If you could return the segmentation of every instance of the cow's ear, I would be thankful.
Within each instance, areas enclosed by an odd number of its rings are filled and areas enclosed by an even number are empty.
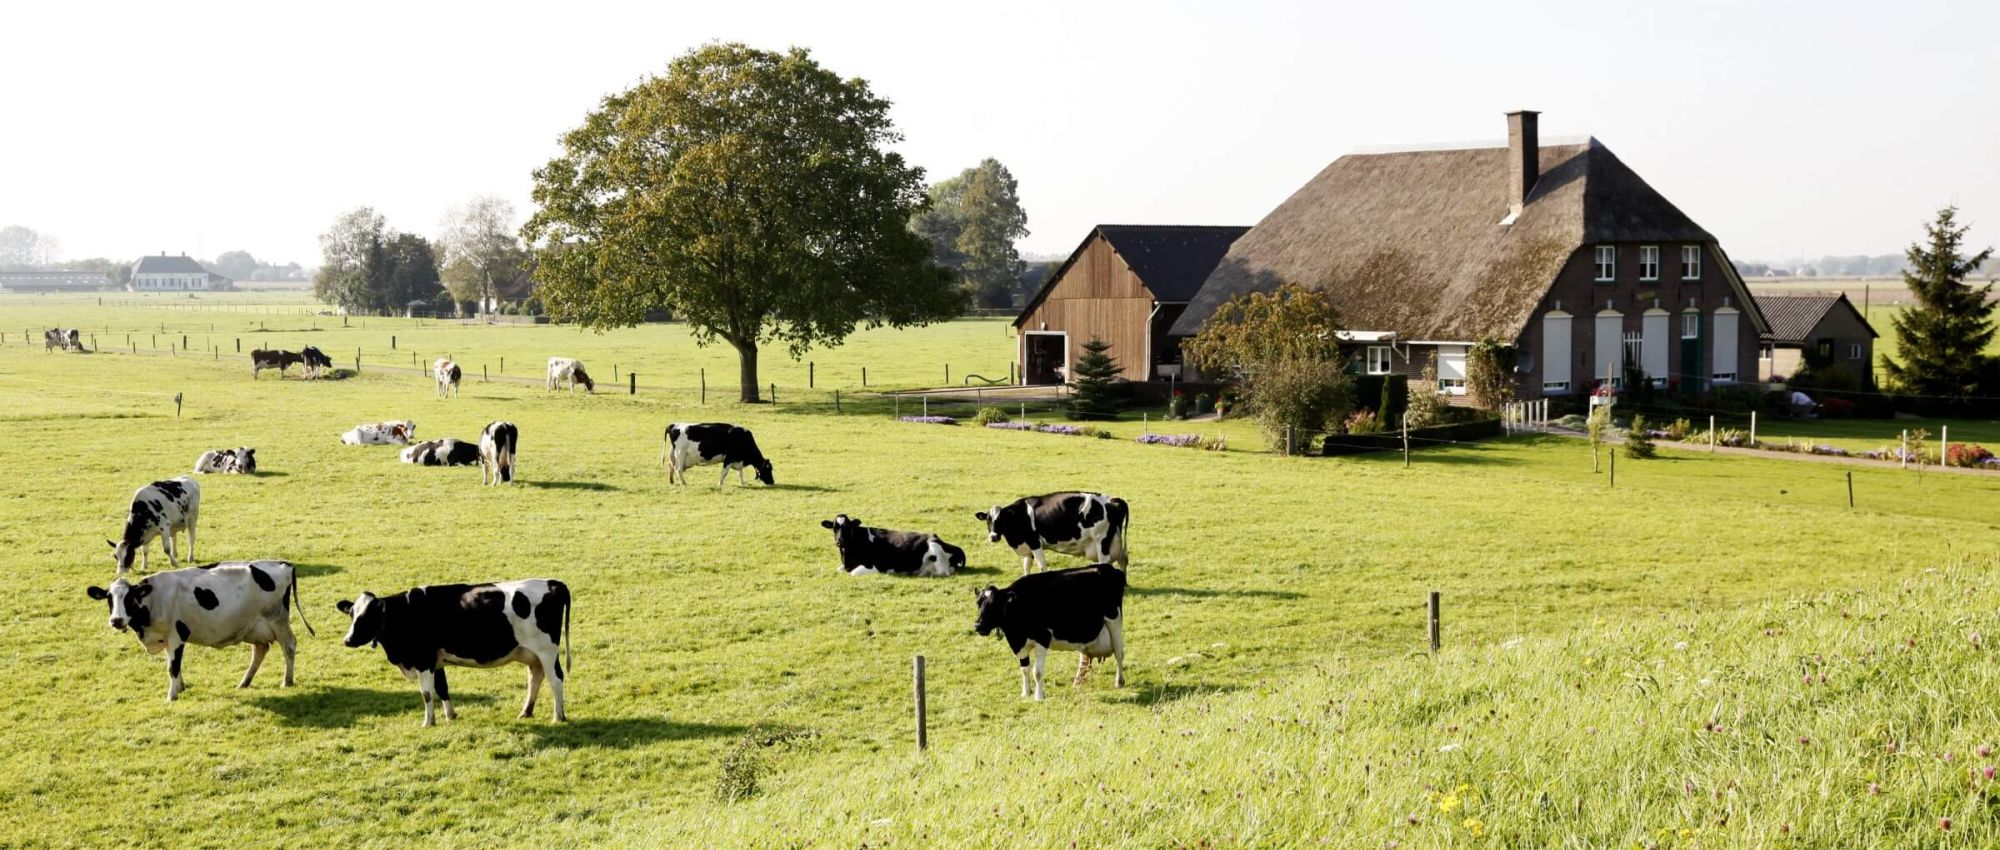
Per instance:
[[[142,599],[151,593],[153,587],[148,583],[143,582],[133,586],[129,594],[130,598],[137,600]]]
[[[91,599],[101,601],[107,599],[109,595],[108,591],[101,587],[95,586],[91,586],[86,589],[87,596]]]
[[[835,528],[835,523],[831,520],[822,520],[820,524],[824,528],[830,529]]]
[[[353,604],[350,600],[340,600],[336,605],[337,610],[342,614],[351,616]]]
[[[982,521],[989,521],[988,513],[984,511],[980,511],[975,513],[976,518]]]
[[[106,539],[107,546],[115,550],[117,548],[118,544],[108,539]]]

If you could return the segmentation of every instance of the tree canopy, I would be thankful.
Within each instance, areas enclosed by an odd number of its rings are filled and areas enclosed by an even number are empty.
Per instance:
[[[1216,378],[1233,378],[1244,384],[1244,398],[1272,445],[1286,451],[1302,451],[1311,434],[1327,430],[1353,405],[1353,382],[1346,373],[1338,339],[1339,314],[1322,294],[1290,282],[1271,292],[1242,294],[1221,305],[1197,335],[1183,344],[1189,363]]]
[[[1981,386],[1983,378],[1991,382],[1992,358],[1984,352],[1997,333],[1993,318],[1996,305],[1988,300],[1992,286],[1970,286],[1964,281],[1994,253],[1991,247],[1969,257],[1962,252],[1967,227],[1957,224],[1955,207],[1944,207],[1926,227],[1926,240],[1911,245],[1906,253],[1909,267],[1903,278],[1917,303],[1891,318],[1898,338],[1898,357],[1883,356],[1882,362],[1890,383],[1902,391],[1930,397],[1963,398],[1977,394],[2000,395],[2000,386]]]
[[[351,311],[401,312],[413,301],[434,302],[440,290],[436,253],[424,237],[389,230],[383,217],[370,208],[362,207],[341,215],[327,231],[321,234],[322,264],[313,282],[316,297]]]
[[[947,271],[930,261],[928,245],[906,226],[924,202],[922,171],[888,148],[901,139],[888,117],[889,104],[860,79],[842,79],[798,47],[779,54],[736,44],[710,44],[677,58],[665,73],[607,98],[563,139],[563,153],[535,172],[534,199],[540,208],[522,229],[533,250],[539,296],[552,317],[600,330],[639,323],[650,310],[665,310],[687,321],[701,344],[724,340],[738,351],[742,401],[759,401],[757,357],[763,343],[783,343],[794,358],[816,345],[837,345],[858,326],[906,326],[951,318],[964,304]]]
[[[455,301],[491,305],[496,301],[501,283],[511,281],[519,275],[529,256],[515,233],[516,212],[512,204],[501,198],[482,195],[449,210],[442,221],[438,245],[441,250],[445,285]]]
[[[1026,213],[1020,205],[1017,182],[1003,164],[989,157],[977,165],[931,187],[928,194],[930,205],[912,218],[911,229],[931,243],[933,260],[957,273],[964,288],[982,307],[1004,307],[1013,305],[1025,266],[1016,248],[1016,241],[1028,234]]]

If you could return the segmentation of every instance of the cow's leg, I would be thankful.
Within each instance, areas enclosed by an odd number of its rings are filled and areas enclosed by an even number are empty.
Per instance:
[[[173,702],[181,691],[185,689],[182,677],[182,667],[184,644],[177,635],[169,638],[167,653],[169,658],[169,684],[167,698],[167,702]]]
[[[295,658],[296,650],[296,639],[290,627],[288,619],[283,621],[277,631],[278,643],[283,654],[284,672],[281,683],[282,687],[291,687],[294,683]]]
[[[172,568],[178,568],[176,538],[176,529],[172,524],[168,524],[160,538],[163,550]]]
[[[1073,687],[1077,686],[1081,686],[1090,668],[1090,664],[1091,660],[1089,655],[1080,652],[1078,662],[1077,670],[1073,680]]]
[[[198,504],[191,507],[187,515],[186,528],[188,540],[188,556],[191,563],[196,563],[196,554],[195,533],[199,509]]]
[[[528,669],[528,682],[527,691],[523,707],[519,715],[520,718],[532,718],[536,701],[544,679],[544,669],[538,657],[530,657],[522,662]]]
[[[432,670],[417,671],[416,677],[421,697],[423,701],[423,716],[422,727],[429,727],[434,725],[434,714],[433,691],[434,676]]]
[[[1031,644],[1033,655],[1032,668],[1033,672],[1034,688],[1033,698],[1038,701],[1044,699],[1044,692],[1043,685],[1048,651],[1047,647],[1037,644]]]
[[[1031,695],[1031,663],[1029,650],[1024,647],[1018,658],[1022,680],[1021,696],[1025,698]]]
[[[437,699],[442,705],[446,720],[456,720],[456,714],[450,698],[446,672],[444,667],[440,666],[433,671],[434,689]]]
[[[1036,571],[1046,572],[1048,569],[1046,562],[1044,553],[1042,549],[1038,548],[1032,550],[1032,557]]]
[[[548,671],[547,680],[551,695],[554,722],[567,722],[565,690],[567,672],[562,666],[558,652],[552,649],[548,654],[540,659],[541,666]]]
[[[242,679],[239,684],[239,688],[246,688],[250,686],[270,647],[270,643],[253,643],[251,661]]]
[[[1111,626],[1112,647],[1116,665],[1115,686],[1121,688],[1125,687],[1125,675],[1123,667],[1125,648],[1122,633],[1122,623],[1115,623]]]

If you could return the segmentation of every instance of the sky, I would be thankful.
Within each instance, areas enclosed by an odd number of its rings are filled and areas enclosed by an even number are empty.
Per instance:
[[[12,35],[0,52],[0,225],[22,224],[60,240],[64,258],[248,250],[264,261],[317,263],[317,237],[343,210],[372,205],[397,229],[432,235],[448,207],[477,195],[500,195],[528,213],[533,172],[601,99],[658,72],[685,50],[718,39],[774,50],[801,45],[837,74],[869,80],[906,138],[897,148],[935,181],[994,156],[1016,175],[1031,230],[1022,251],[1067,255],[1097,223],[1253,224],[1334,158],[1363,147],[1504,139],[1506,110],[1540,109],[1543,138],[1594,135],[1743,260],[1900,252],[1941,205],[1956,204],[1980,246],[2000,240],[2000,2],[1317,2],[702,3],[296,2],[34,3],[0,13]]]

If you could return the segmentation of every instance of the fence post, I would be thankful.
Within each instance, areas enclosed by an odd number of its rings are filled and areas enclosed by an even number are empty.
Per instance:
[[[950,368],[947,362],[944,366],[944,386],[949,386],[950,382]]]
[[[484,364],[482,364],[482,383],[490,382],[490,376],[488,372],[488,367]]]
[[[361,373],[361,357],[358,350],[355,360],[355,372],[357,376]]]
[[[925,396],[923,399],[923,415],[927,417],[929,416],[928,409],[928,403],[929,397]]]
[[[176,417],[177,419],[181,418],[182,405],[183,401],[183,393],[177,392],[174,398],[176,405]]]
[[[636,372],[627,372],[628,384],[628,395],[636,395]]]
[[[1716,417],[1712,414],[1709,418],[1709,449],[1710,453],[1714,452],[1716,445]]]
[[[1847,497],[1848,505],[1850,509],[1854,508],[1854,500],[1853,479],[1851,469],[1846,474]]]
[[[1439,651],[1441,644],[1441,597],[1440,592],[1433,590],[1428,593],[1428,636],[1430,647],[1430,651],[1434,654]]]
[[[391,339],[391,347],[394,351],[397,347],[397,343],[396,336],[392,334]]]
[[[771,382],[769,387],[770,403],[777,404],[775,382]]]
[[[1616,458],[1619,453],[1617,447],[1613,446],[1609,453],[1609,486],[1615,488],[1615,476]]]
[[[808,385],[809,389],[816,387],[816,364],[810,361],[809,362]]]
[[[1948,455],[1950,446],[1948,435],[1948,425],[1943,425],[1941,429],[1939,445],[1940,449],[1940,466],[1945,465],[1945,460]]]
[[[920,753],[928,749],[925,680],[925,658],[921,655],[914,656],[913,672],[915,711],[916,743]]]
[[[1750,447],[1755,448],[1757,445],[1756,433],[1757,435],[1757,412],[1753,409],[1750,413],[1750,420],[1749,443]]]
[[[1145,412],[1142,412],[1142,434],[1150,433],[1149,413]]]
[[[1285,433],[1285,455],[1289,457],[1294,454],[1294,427],[1288,424]]]
[[[1900,468],[1907,469],[1908,465],[1908,429],[1902,429],[1899,441],[1899,458]]]
[[[1404,467],[1408,468],[1410,464],[1410,445],[1407,413],[1402,414],[1401,433],[1401,437]]]
[[[181,345],[181,349],[185,350],[189,347],[188,342],[188,336],[184,334],[183,336],[183,340]]]
[[[706,390],[705,367],[700,368],[700,403],[705,405]]]
[[[619,369],[618,364],[614,363],[613,370],[613,381],[614,383],[618,380],[619,376]]]
[[[240,337],[235,339],[235,345],[236,353],[241,354],[241,342]]]
[[[861,375],[864,388],[869,385],[867,370],[866,365],[861,368]]]

